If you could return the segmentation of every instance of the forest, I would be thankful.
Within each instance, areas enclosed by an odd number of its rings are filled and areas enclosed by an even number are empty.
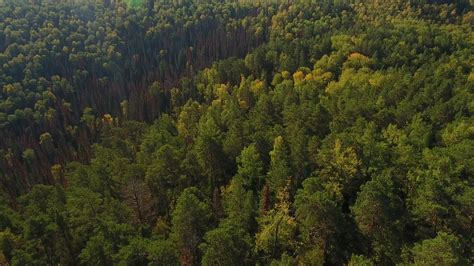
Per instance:
[[[37,0],[0,0],[0,265],[282,265],[340,265],[359,266],[382,265],[474,265],[474,2],[467,0]]]

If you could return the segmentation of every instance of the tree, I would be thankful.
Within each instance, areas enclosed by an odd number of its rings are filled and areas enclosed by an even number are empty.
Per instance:
[[[52,159],[54,154],[54,148],[55,150],[54,141],[52,135],[48,132],[47,132],[40,135],[39,143],[41,146],[44,152],[48,157]]]
[[[203,197],[197,188],[192,187],[184,190],[177,200],[176,206],[172,214],[172,221],[171,238],[178,251],[180,263],[183,265],[197,265],[200,257],[198,247],[201,242],[205,232],[208,230],[211,220],[211,213],[209,205],[203,201]]]
[[[86,245],[79,256],[80,261],[85,264],[108,265],[112,264],[113,260],[113,252],[114,254],[113,248],[110,242],[106,238],[103,234],[99,234],[92,237],[88,240]]]
[[[156,160],[147,167],[146,174],[146,180],[158,205],[158,213],[162,215],[168,215],[170,203],[177,197],[177,192],[179,193],[181,173],[180,165],[182,156],[180,151],[173,146],[166,144],[158,149],[154,154],[156,156]]]
[[[254,219],[255,215],[255,208],[253,200],[253,193],[245,189],[241,178],[237,176],[232,179],[230,184],[222,191],[225,215],[225,218],[221,220],[217,228],[206,233],[204,237],[205,241],[200,247],[203,253],[202,264],[207,265],[212,265],[224,263],[231,265],[252,264],[252,254],[253,240],[251,233],[255,223]]]
[[[391,178],[391,171],[386,171],[380,175],[376,176],[361,187],[361,191],[357,194],[357,199],[354,205],[351,209],[358,227],[362,234],[371,241],[372,251],[374,259],[377,263],[391,263],[396,262],[400,251],[400,234],[403,227],[403,219],[402,202],[397,194],[397,190]]]
[[[290,213],[290,206],[288,190],[288,186],[284,186],[278,193],[277,197],[278,201],[274,208],[263,214],[258,220],[260,230],[256,233],[256,244],[255,248],[257,252],[263,254],[266,259],[278,259],[286,251],[291,252],[295,247],[295,237],[297,226],[295,219]]]
[[[198,129],[199,119],[201,115],[201,107],[197,102],[193,101],[189,101],[181,108],[178,119],[177,124],[177,128],[180,136],[183,138],[186,145],[190,145],[194,142],[196,135],[197,137]]]
[[[66,196],[63,189],[58,186],[37,185],[27,194],[22,197],[23,214],[25,218],[24,238],[37,247],[32,250],[26,250],[31,253],[36,248],[36,252],[43,250],[46,256],[44,263],[76,263],[77,252],[75,246],[68,223],[68,216],[66,210]]]
[[[19,250],[22,243],[21,233],[22,227],[22,221],[19,213],[16,212],[9,208],[2,194],[0,194],[0,263],[11,264],[13,260],[15,254],[17,250]]]
[[[254,226],[255,221],[254,218],[256,213],[254,199],[254,195],[251,190],[247,190],[244,185],[242,179],[237,176],[233,178],[228,186],[223,190],[222,195],[223,200],[224,210],[226,216],[225,221],[231,221],[231,223],[240,227],[245,231],[250,231]]]
[[[0,231],[0,263],[7,265],[8,265],[13,262],[14,255],[16,252],[15,251],[19,250],[20,243],[20,237],[14,234],[9,230],[4,230],[6,231]]]
[[[199,246],[203,252],[202,265],[246,265],[251,265],[251,255],[252,239],[248,233],[239,226],[233,225],[231,221],[223,224],[217,228],[206,233],[205,238],[204,236],[205,242]]]
[[[85,168],[79,167],[76,172],[72,171],[70,176],[71,178],[71,182],[77,182],[82,186],[89,187],[92,191],[100,193],[106,198],[113,198],[117,199],[120,198],[120,191],[123,173],[125,173],[127,165],[130,163],[130,160],[121,156],[119,151],[99,145],[94,145],[94,152],[95,158],[91,160],[90,166]],[[81,172],[86,169],[87,175]]]
[[[460,256],[460,242],[458,237],[454,235],[443,232],[439,232],[435,238],[425,240],[420,243],[415,244],[413,248],[413,260],[416,265],[456,265],[463,262]]]
[[[146,183],[143,177],[144,173],[143,169],[137,165],[130,165],[125,175],[123,190],[124,197],[123,202],[132,210],[133,216],[133,220],[134,224],[138,224],[145,228],[151,225],[155,217],[156,213],[153,209],[156,207],[156,203],[152,196],[151,191],[149,187]]]
[[[285,142],[281,136],[279,136],[274,139],[273,149],[270,154],[271,161],[267,179],[270,185],[271,189],[274,193],[281,190],[285,186],[287,181],[290,176],[290,171],[288,153]]]
[[[358,158],[354,148],[350,147],[344,148],[340,139],[335,139],[333,148],[331,149],[323,147],[319,152],[318,156],[318,163],[322,168],[316,175],[322,179],[328,191],[342,199],[343,198],[349,199],[357,189],[361,182],[359,172],[359,168],[361,164],[360,160]]]
[[[161,239],[152,240],[144,238],[139,237],[135,237],[130,239],[129,244],[121,248],[118,254],[119,262],[120,265],[143,265],[147,264],[156,265],[177,265],[178,263],[176,252],[173,248],[172,244],[169,240]]]
[[[349,262],[348,261],[348,266],[374,266],[375,264],[369,259],[361,255],[352,255]]]
[[[98,229],[93,236],[89,238],[85,246],[81,251],[79,258],[82,264],[109,265],[113,264],[116,259],[115,256],[119,251],[122,248],[127,245],[128,241],[133,235],[133,228],[129,224],[116,222],[112,220],[107,221],[101,220],[98,225]]]
[[[241,155],[237,157],[238,170],[237,168],[237,175],[242,181],[244,186],[248,189],[257,189],[261,187],[263,176],[263,163],[258,152],[257,148],[253,145],[249,145],[241,151]]]
[[[343,239],[339,237],[343,232],[345,225],[345,219],[342,213],[339,204],[333,199],[331,194],[326,191],[320,189],[320,184],[318,187],[318,180],[314,178],[308,178],[303,183],[303,189],[298,190],[295,200],[296,214],[296,221],[299,223],[304,245],[301,249],[300,253],[303,261],[309,262],[317,260],[322,262],[320,263],[328,262],[337,264],[342,262],[343,256],[341,247],[344,247]],[[318,255],[315,259],[314,255]]]
[[[225,155],[222,149],[222,134],[214,118],[202,118],[199,125],[199,132],[194,149],[195,149],[199,165],[202,171],[208,178],[208,186],[209,191],[213,191],[214,187],[221,185],[225,176],[226,176],[225,171],[227,164]]]

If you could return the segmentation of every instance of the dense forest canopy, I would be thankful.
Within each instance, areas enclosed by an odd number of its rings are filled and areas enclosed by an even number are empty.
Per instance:
[[[471,1],[399,0],[375,1],[320,0],[271,1],[225,0],[5,0],[0,2],[0,265],[473,265],[474,185],[474,14]]]

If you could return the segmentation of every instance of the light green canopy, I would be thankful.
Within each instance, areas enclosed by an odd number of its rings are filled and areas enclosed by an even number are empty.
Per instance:
[[[124,1],[127,5],[128,6],[134,8],[139,7],[141,4],[142,6],[142,4],[144,0],[126,0]]]

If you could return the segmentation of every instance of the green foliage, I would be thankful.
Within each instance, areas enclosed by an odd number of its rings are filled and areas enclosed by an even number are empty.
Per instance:
[[[179,197],[177,201],[176,206],[172,214],[172,219],[171,238],[178,251],[181,264],[196,263],[199,261],[199,255],[197,247],[202,240],[204,234],[210,226],[211,216],[210,209],[207,203],[202,200],[201,194],[197,189],[192,187],[184,190]]]
[[[279,1],[169,1],[165,0],[129,1],[3,1],[0,5],[0,265],[396,265],[473,265],[472,220],[474,213],[474,122],[472,5],[466,1]]]
[[[178,265],[177,254],[170,241],[166,240],[159,239],[153,240],[146,239],[139,237],[135,237],[130,240],[127,246],[122,247],[117,255],[119,261],[118,265],[143,265],[147,264],[156,265]]]
[[[217,228],[207,232],[204,238],[205,242],[200,247],[203,251],[202,265],[219,265],[217,264],[236,265],[249,264],[251,256],[252,239],[244,229],[229,223],[221,225]]]
[[[329,261],[335,264],[341,257],[339,248],[344,243],[339,243],[340,237],[344,227],[344,217],[337,203],[327,191],[322,191],[318,189],[318,181],[314,178],[308,178],[303,183],[303,189],[298,190],[295,198],[296,212],[296,219],[300,226],[301,235],[304,245],[301,250],[302,260],[309,264],[312,261],[320,261],[322,265],[325,261]]]
[[[397,191],[392,181],[390,172],[386,172],[381,175],[375,177],[371,180],[363,185],[355,203],[352,209],[356,223],[361,233],[371,241],[374,255],[374,260],[379,263],[383,263],[396,262],[399,255],[400,246],[399,245],[399,237],[403,223],[403,215],[401,201],[396,193]]]
[[[359,255],[352,255],[350,260],[348,264],[350,266],[371,266],[375,265],[371,260],[363,256]]]
[[[224,209],[226,216],[225,220],[233,224],[245,229],[245,231],[249,231],[253,226],[255,215],[256,214],[254,196],[251,190],[246,190],[244,185],[242,181],[239,177],[235,177],[230,183],[224,190],[222,194]]]
[[[459,252],[460,245],[459,240],[456,236],[443,232],[439,232],[435,238],[426,240],[422,242],[415,245],[413,249],[413,253],[414,263],[417,265],[431,265],[435,264],[440,265],[456,265],[462,262],[460,257]]]
[[[279,191],[277,197],[277,202],[274,207],[274,208],[261,215],[258,220],[260,230],[256,235],[255,248],[257,252],[265,254],[271,259],[278,259],[285,252],[290,252],[294,250],[296,245],[295,239],[297,226],[295,219],[290,213],[290,204],[289,200],[288,187],[286,186]]]
[[[140,7],[138,6],[143,5],[143,0],[125,0],[124,2],[128,7],[135,8]]]
[[[268,174],[268,181],[273,192],[276,192],[284,188],[287,182],[290,177],[290,171],[288,153],[283,137],[279,136],[274,139],[273,149],[270,153],[271,162],[270,167]]]
[[[258,188],[261,183],[263,178],[263,166],[264,166],[257,149],[255,145],[251,145],[243,149],[239,157],[237,157],[237,162],[238,168],[237,173],[237,177],[240,178],[244,186],[249,189],[253,189]]]

